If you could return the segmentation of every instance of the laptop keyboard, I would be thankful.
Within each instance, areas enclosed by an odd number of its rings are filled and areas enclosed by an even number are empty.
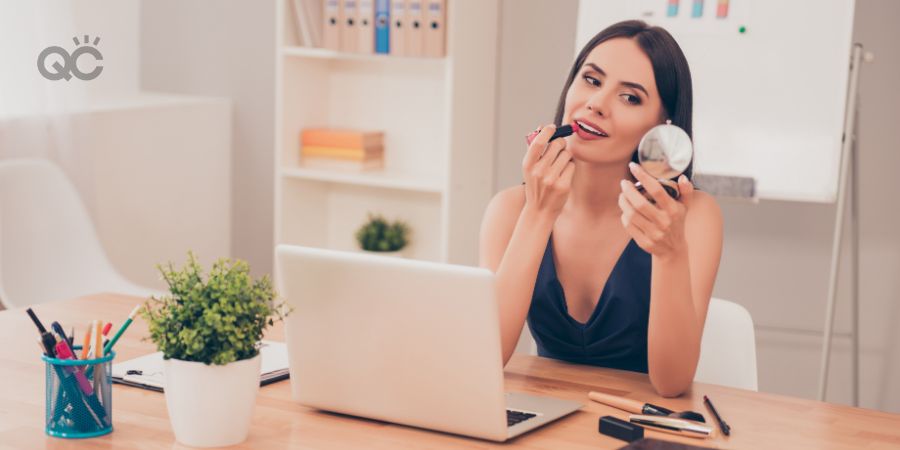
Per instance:
[[[511,410],[507,410],[507,423],[508,427],[515,425],[531,418],[536,417],[536,414],[529,413],[525,412]]]

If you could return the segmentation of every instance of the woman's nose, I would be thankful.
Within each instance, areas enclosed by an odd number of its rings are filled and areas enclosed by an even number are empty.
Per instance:
[[[606,90],[600,90],[592,95],[588,100],[587,105],[587,109],[602,116],[609,116],[609,94],[603,91]]]

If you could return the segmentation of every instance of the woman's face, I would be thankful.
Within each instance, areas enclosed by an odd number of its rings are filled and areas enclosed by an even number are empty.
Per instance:
[[[566,94],[563,124],[569,124],[576,120],[582,129],[568,138],[567,146],[576,160],[598,163],[628,162],[643,135],[652,127],[662,122],[662,107],[655,80],[651,61],[633,39],[623,38],[614,38],[597,45],[588,55]],[[591,133],[591,129],[600,133]]]

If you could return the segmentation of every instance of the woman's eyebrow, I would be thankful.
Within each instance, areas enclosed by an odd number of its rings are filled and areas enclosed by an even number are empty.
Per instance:
[[[639,90],[643,92],[645,96],[650,97],[647,91],[641,84],[633,82],[627,81],[623,81],[619,84],[632,88]],[[601,75],[606,77],[606,73],[598,66],[592,62],[588,62],[583,65],[588,66]]]

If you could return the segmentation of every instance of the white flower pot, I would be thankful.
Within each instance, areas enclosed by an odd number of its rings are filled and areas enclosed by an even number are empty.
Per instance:
[[[173,359],[165,360],[165,394],[168,412],[176,440],[180,443],[192,447],[215,447],[235,445],[244,441],[248,434],[259,386],[261,355],[254,358],[238,361],[222,366]]]
[[[363,250],[364,252],[372,254],[385,256],[392,257],[397,257],[402,258],[403,256],[403,250],[401,249],[402,250],[388,251],[379,251]]]

